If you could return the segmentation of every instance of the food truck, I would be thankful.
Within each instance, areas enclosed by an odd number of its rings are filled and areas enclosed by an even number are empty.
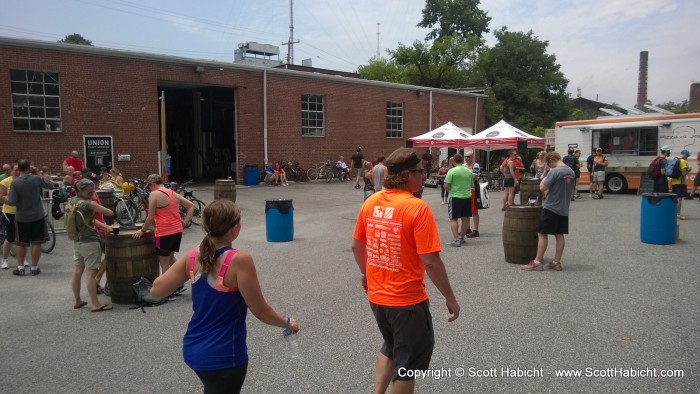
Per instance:
[[[671,147],[671,157],[677,157],[683,149],[689,150],[688,164],[691,168],[687,179],[690,186],[698,172],[698,162],[697,157],[700,146],[700,113],[666,115],[657,113],[649,113],[638,115],[603,116],[593,120],[556,122],[555,135],[555,148],[562,156],[566,155],[569,148],[581,150],[580,162],[582,165],[579,186],[587,188],[589,183],[589,174],[586,168],[586,160],[594,148],[600,146],[609,164],[606,170],[605,188],[611,193],[621,193],[626,191],[639,189],[642,179],[653,159],[660,154],[660,147],[665,146]]]

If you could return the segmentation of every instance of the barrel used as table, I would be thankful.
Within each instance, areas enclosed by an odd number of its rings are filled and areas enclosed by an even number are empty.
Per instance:
[[[134,239],[133,235],[137,230],[121,230],[119,234],[106,234],[106,248],[105,253],[107,281],[112,302],[118,304],[135,304],[134,291],[132,286],[141,276],[153,281],[159,276],[159,261],[155,252],[154,235],[152,231],[145,232],[140,239]]]
[[[250,164],[244,164],[244,185],[249,186],[254,186],[259,184],[259,174],[258,165]]]
[[[509,206],[504,216],[502,236],[505,258],[506,262],[516,264],[527,264],[536,257],[538,238],[537,231],[539,220],[542,210],[542,206]]]
[[[677,195],[673,193],[644,193],[641,200],[640,235],[641,241],[644,243],[666,245],[675,243],[677,236],[677,202],[676,204]]]
[[[100,200],[100,204],[105,207],[113,211],[114,212],[116,204],[116,199],[115,194],[113,189],[97,189],[96,192]],[[104,218],[106,224],[111,225],[114,223],[114,216],[105,216]]]
[[[520,205],[529,205],[530,198],[536,201],[535,205],[542,205],[543,194],[540,190],[540,185],[541,179],[529,178],[531,179],[522,179],[520,182]]]
[[[293,218],[294,211],[291,199],[276,199],[272,200],[266,200],[265,210],[266,222],[266,237],[268,242],[285,242],[292,241],[294,233]]]
[[[215,182],[214,199],[228,199],[234,202],[236,201],[236,185],[235,181],[227,179],[217,179]]]

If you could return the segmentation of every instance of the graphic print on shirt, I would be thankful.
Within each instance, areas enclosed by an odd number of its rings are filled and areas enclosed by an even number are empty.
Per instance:
[[[401,267],[400,253],[401,247],[401,223],[393,220],[394,208],[390,207],[375,206],[373,210],[373,217],[367,220],[367,247],[368,259],[367,264],[379,268],[395,272],[399,272]]]

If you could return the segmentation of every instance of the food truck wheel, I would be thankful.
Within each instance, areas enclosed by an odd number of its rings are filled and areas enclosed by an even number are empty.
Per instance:
[[[606,187],[609,192],[615,194],[622,193],[627,190],[627,182],[625,178],[621,175],[617,174],[610,174],[606,179]]]

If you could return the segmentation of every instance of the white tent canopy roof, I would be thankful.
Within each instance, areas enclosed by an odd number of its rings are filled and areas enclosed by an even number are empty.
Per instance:
[[[466,146],[466,142],[470,136],[470,133],[458,127],[451,122],[447,122],[447,123],[433,130],[421,135],[408,139],[413,142],[413,147],[448,147],[460,149]]]
[[[539,137],[534,136],[516,128],[503,120],[477,134],[471,136],[466,143],[465,147],[472,147],[485,150],[512,149],[516,148],[519,141],[526,141],[529,147],[535,147],[544,148],[544,139]]]

